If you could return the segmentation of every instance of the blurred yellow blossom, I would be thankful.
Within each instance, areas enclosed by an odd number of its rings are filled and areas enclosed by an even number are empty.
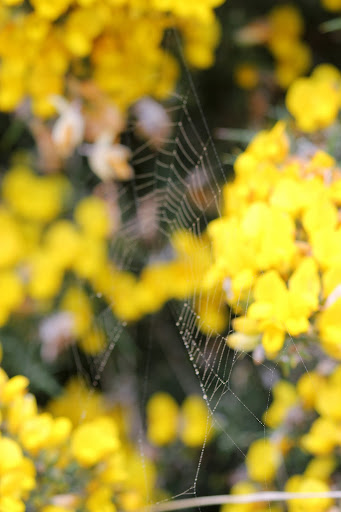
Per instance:
[[[242,88],[248,90],[254,89],[259,83],[259,69],[254,65],[246,63],[238,65],[234,71],[234,79],[237,85]]]
[[[294,117],[298,127],[303,131],[308,132],[312,132],[323,129],[334,123],[337,117],[340,107],[340,96],[341,76],[338,70],[330,66],[323,65],[314,69],[312,75],[308,78],[300,78],[293,82],[288,91],[286,99],[286,104],[289,111]]]
[[[264,420],[267,425],[272,428],[276,428],[280,426],[285,420],[287,415],[290,410],[297,402],[297,396],[295,386],[283,380],[281,380],[275,384],[272,391],[274,399],[272,403],[269,408],[264,415]]]
[[[180,408],[174,399],[168,393],[162,392],[157,392],[149,400],[147,406],[147,434],[149,441],[156,445],[161,446],[174,442],[179,437],[185,445],[192,447],[201,447],[205,441],[211,440],[212,434],[212,422],[209,411],[205,402],[200,396],[195,395],[191,395],[187,397]]]
[[[300,492],[304,493],[315,492],[329,492],[329,486],[324,481],[317,478],[309,477],[307,476],[295,475],[288,479],[286,486],[286,491],[291,492]],[[323,512],[329,510],[334,501],[330,498],[315,498],[301,499],[297,498],[288,502],[288,510],[291,512]]]
[[[272,482],[275,476],[281,462],[281,454],[276,444],[267,439],[259,439],[251,444],[246,457],[246,463],[248,474],[252,480],[265,484]]]
[[[97,406],[91,418],[84,418],[76,427],[67,416],[54,417],[50,412],[39,412],[37,408],[35,398],[27,392],[28,380],[23,376],[18,375],[9,379],[4,371],[0,368],[0,408],[1,412],[0,461],[0,508],[1,512],[22,511],[39,506],[39,510],[47,512],[72,511],[81,506],[90,511],[95,510],[116,510],[115,503],[117,499],[121,501],[121,509],[129,511],[131,507],[126,497],[130,494],[135,496],[135,503],[143,507],[146,503],[146,483],[148,479],[148,492],[153,492],[155,484],[155,472],[152,463],[145,457],[143,462],[144,474],[141,459],[112,415],[101,412]]]
[[[53,116],[56,111],[52,96],[62,96],[68,93],[68,71],[81,80],[87,77],[77,71],[86,58],[89,66],[89,76],[112,101],[124,110],[140,98],[150,95],[159,99],[168,96],[174,87],[178,72],[177,61],[161,45],[166,28],[175,27],[183,34],[185,55],[191,65],[204,69],[213,64],[214,52],[220,35],[219,26],[213,10],[224,1],[200,0],[185,7],[177,2],[152,2],[128,0],[114,2],[110,0],[84,2],[32,0],[26,4],[18,0],[8,0],[4,3],[12,10],[8,22],[4,19],[0,44],[1,71],[0,76],[0,110],[12,111],[27,97],[31,98],[33,114],[44,118]],[[54,139],[62,157],[68,156],[80,133],[81,124],[71,114],[70,110],[64,112],[54,129]],[[20,15],[16,16],[14,8],[21,4]]]

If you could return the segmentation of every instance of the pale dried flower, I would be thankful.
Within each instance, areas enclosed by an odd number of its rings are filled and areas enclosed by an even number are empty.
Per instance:
[[[74,318],[71,312],[61,311],[48,317],[42,321],[39,327],[39,336],[42,342],[41,353],[42,359],[48,362],[52,362],[57,358],[60,353],[75,342],[74,331]]]
[[[68,158],[74,152],[75,148],[82,143],[84,135],[84,121],[80,106],[77,102],[68,103],[61,98],[55,96],[54,102],[61,115],[56,121],[52,130],[52,139],[59,155],[63,158]]]
[[[121,132],[126,128],[126,121],[124,116],[120,110],[114,105],[107,102],[98,102],[97,104],[91,105],[91,107],[84,112],[85,122],[85,140],[91,142],[95,141],[99,133],[108,132],[113,134],[113,138],[118,137]]]
[[[249,23],[240,29],[235,33],[234,38],[237,44],[243,46],[252,46],[258,44],[266,44],[269,40],[271,33],[269,24],[267,20],[262,18],[259,18]]]
[[[252,355],[252,358],[255,365],[260,365],[264,362],[265,358],[265,354],[264,347],[260,344],[254,348]]]
[[[70,77],[68,84],[68,88],[73,97],[78,98],[82,98],[84,105],[83,114],[85,122],[85,132],[84,139],[89,142],[94,142],[98,137],[98,133],[108,132],[112,133],[115,139],[126,127],[126,116],[112,101],[105,93],[103,93],[93,81],[89,80],[78,81],[74,77]]]
[[[138,101],[134,106],[133,110],[137,120],[136,127],[137,133],[147,140],[156,148],[158,148],[163,145],[169,136],[171,131],[171,120],[165,108],[159,103],[149,97],[145,97]]]
[[[64,494],[56,495],[51,498],[51,503],[56,506],[59,507],[64,507],[68,508],[69,507],[73,507],[77,505],[79,501],[79,496],[69,493],[71,494]]]
[[[107,181],[115,179],[122,181],[131,179],[134,175],[133,170],[128,161],[131,157],[131,151],[124,145],[112,143],[113,134],[105,133],[98,138],[89,151],[89,164],[93,172],[103,181]]]

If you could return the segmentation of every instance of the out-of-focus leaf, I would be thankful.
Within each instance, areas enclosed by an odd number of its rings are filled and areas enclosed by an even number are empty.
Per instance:
[[[1,340],[3,351],[3,356],[2,365],[5,370],[10,376],[19,375],[25,375],[30,381],[30,390],[34,393],[43,393],[49,396],[53,396],[57,394],[61,391],[61,387],[49,368],[42,361],[40,357],[40,347],[32,342],[28,343],[20,341],[12,335],[2,335]]]

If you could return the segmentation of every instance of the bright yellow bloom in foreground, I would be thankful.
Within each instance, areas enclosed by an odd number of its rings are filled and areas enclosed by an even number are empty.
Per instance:
[[[320,286],[316,263],[311,259],[305,259],[290,277],[288,289],[276,270],[267,272],[257,279],[254,289],[254,302],[247,311],[247,316],[258,321],[260,330],[264,332],[262,343],[269,356],[275,354],[282,348],[286,333],[292,336],[307,332],[309,325],[309,317],[318,308],[318,298]]]

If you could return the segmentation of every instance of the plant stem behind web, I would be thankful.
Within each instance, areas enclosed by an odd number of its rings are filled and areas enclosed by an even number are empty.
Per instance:
[[[229,504],[237,504],[263,502],[279,502],[297,499],[307,499],[328,498],[341,499],[341,491],[320,492],[289,492],[273,491],[261,492],[239,495],[222,495],[198,497],[171,501],[164,502],[143,508],[143,512],[164,512],[216,505]]]

